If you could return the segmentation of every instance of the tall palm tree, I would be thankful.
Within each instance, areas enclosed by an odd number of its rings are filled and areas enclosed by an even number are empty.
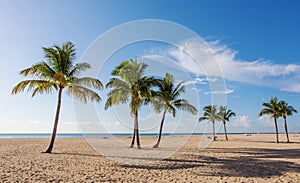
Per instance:
[[[138,122],[138,111],[139,107],[143,104],[147,104],[150,100],[152,93],[151,87],[155,85],[155,79],[152,77],[142,76],[144,75],[144,71],[148,64],[143,63],[142,61],[138,62],[135,58],[134,60],[124,61],[111,72],[114,77],[110,79],[106,86],[107,88],[111,89],[108,94],[108,98],[105,105],[105,109],[107,109],[113,105],[121,103],[126,103],[130,100],[130,109],[131,113],[134,117],[134,124],[132,141],[130,146],[131,148],[134,146],[135,138],[137,143],[137,148],[141,148],[140,143],[139,137]]]
[[[175,117],[176,113],[176,109],[187,111],[195,115],[197,113],[197,109],[192,105],[185,99],[183,99],[179,98],[181,93],[185,93],[185,89],[184,82],[181,82],[175,86],[174,83],[173,75],[168,73],[166,73],[165,77],[161,80],[158,81],[158,91],[155,92],[155,96],[154,103],[156,109],[159,113],[163,108],[163,112],[162,119],[160,125],[159,134],[157,142],[153,147],[154,148],[158,148],[161,138],[162,130],[165,118],[166,113],[168,112],[172,113],[173,117]]]
[[[223,123],[224,127],[224,131],[226,140],[228,140],[226,128],[226,122],[229,122],[231,117],[237,116],[236,115],[233,111],[229,110],[228,110],[226,106],[220,106],[218,114],[220,119]]]
[[[75,51],[74,44],[70,42],[66,42],[60,47],[56,45],[52,47],[47,48],[43,47],[43,51],[45,52],[45,57],[46,61],[43,61],[19,72],[24,76],[30,76],[35,79],[22,81],[13,88],[12,94],[15,94],[26,91],[32,93],[32,97],[38,94],[51,93],[58,90],[58,101],[51,140],[48,148],[45,153],[51,153],[55,141],[60,112],[62,97],[63,89],[66,89],[67,93],[71,96],[76,98],[85,103],[89,100],[94,101],[100,101],[101,99],[99,95],[94,91],[89,88],[102,89],[102,83],[97,79],[86,77],[79,78],[78,76],[80,72],[90,68],[90,65],[87,63],[74,63],[75,57]]]
[[[276,97],[272,97],[269,102],[264,102],[262,105],[266,108],[264,108],[260,111],[258,115],[260,116],[265,115],[271,115],[271,119],[272,118],[274,119],[274,123],[276,132],[276,142],[279,143],[278,131],[277,120],[277,119],[280,115],[278,104],[278,98]]]
[[[292,113],[297,113],[297,110],[296,110],[286,102],[284,101],[280,101],[278,104],[279,112],[282,117],[283,117],[284,121],[284,126],[286,134],[287,142],[291,142],[289,140],[287,125],[287,124],[286,120],[287,116],[291,116],[294,114]]]
[[[204,110],[203,116],[199,118],[199,122],[204,121],[202,120],[207,120],[212,122],[213,128],[213,138],[214,142],[216,140],[215,131],[215,121],[221,120],[219,119],[219,115],[217,113],[217,107],[214,105],[208,105],[210,106],[206,106],[202,109]]]

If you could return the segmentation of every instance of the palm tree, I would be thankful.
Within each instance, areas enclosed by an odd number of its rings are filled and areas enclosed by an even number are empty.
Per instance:
[[[154,148],[158,148],[161,138],[162,130],[165,118],[166,113],[168,112],[172,113],[173,117],[175,117],[176,113],[176,109],[187,111],[195,115],[197,113],[197,109],[192,105],[185,99],[183,99],[179,98],[181,93],[185,93],[185,89],[184,82],[181,82],[175,86],[174,83],[173,75],[168,73],[166,73],[165,77],[161,80],[158,81],[158,91],[155,92],[154,105],[157,111],[160,112],[162,108],[163,109],[163,113],[162,118],[160,125],[159,134],[157,142],[153,147]]]
[[[62,43],[62,48],[56,45],[52,47],[47,48],[43,47],[43,51],[45,52],[45,57],[46,61],[43,61],[19,72],[24,76],[30,76],[35,79],[22,81],[13,88],[12,94],[16,94],[22,92],[24,92],[27,87],[27,92],[32,93],[32,97],[38,94],[51,93],[58,90],[58,101],[52,136],[48,149],[47,148],[46,153],[51,153],[53,148],[54,142],[55,141],[61,106],[62,96],[63,89],[66,89],[67,93],[71,96],[76,98],[85,103],[89,100],[94,101],[100,101],[101,99],[99,95],[94,91],[89,88],[102,89],[102,83],[97,79],[87,77],[77,78],[80,72],[90,68],[90,64],[86,63],[82,63],[74,64],[75,56],[75,51],[74,44],[70,42]]]
[[[138,122],[138,111],[139,107],[143,104],[147,104],[150,100],[152,93],[151,87],[155,85],[155,79],[152,77],[143,76],[145,68],[148,66],[144,63],[142,61],[138,62],[138,59],[123,62],[112,71],[112,76],[115,76],[107,83],[106,87],[111,89],[108,94],[108,98],[105,105],[105,109],[107,109],[113,105],[121,103],[127,103],[130,99],[130,109],[131,113],[134,117],[134,124],[133,135],[131,144],[131,148],[134,146],[135,138],[137,143],[137,148],[141,148],[140,143],[139,137]]]
[[[199,118],[199,122],[204,121],[202,120],[207,120],[212,122],[213,126],[213,138],[214,142],[216,140],[215,131],[215,121],[220,120],[219,117],[219,115],[217,113],[217,109],[215,105],[208,105],[210,106],[206,106],[202,109],[204,110],[203,116]]]
[[[283,117],[284,121],[284,126],[286,134],[287,142],[290,142],[289,139],[287,126],[286,117],[288,116],[292,116],[293,113],[297,113],[297,111],[291,106],[286,102],[284,101],[280,101],[278,104],[279,111],[281,116]]]
[[[220,106],[218,115],[219,115],[220,120],[223,122],[224,127],[224,131],[226,140],[228,140],[226,128],[226,122],[229,122],[231,117],[237,116],[236,115],[236,114],[230,110],[228,110],[226,106]]]
[[[272,97],[269,102],[264,102],[262,105],[266,108],[264,108],[260,111],[258,115],[260,116],[265,115],[271,115],[271,118],[274,118],[274,121],[276,133],[276,142],[279,143],[278,133],[277,120],[277,119],[280,115],[278,105],[278,98],[276,97]]]

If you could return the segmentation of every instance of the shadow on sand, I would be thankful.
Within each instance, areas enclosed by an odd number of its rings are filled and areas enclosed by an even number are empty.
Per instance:
[[[183,169],[199,167],[205,167],[202,172],[194,175],[204,176],[208,176],[243,177],[252,177],[269,178],[273,176],[280,176],[287,172],[300,173],[300,165],[292,162],[292,159],[300,159],[300,149],[278,150],[271,149],[249,148],[215,149],[205,149],[208,151],[215,153],[219,153],[232,154],[229,156],[224,156],[224,158],[219,158],[207,156],[203,156],[201,152],[195,153],[187,153],[183,154],[181,158],[170,158],[163,160],[159,164],[151,165],[119,165],[122,167],[127,168],[150,169],[160,169],[164,170]],[[285,161],[285,159],[290,159],[290,161]]]

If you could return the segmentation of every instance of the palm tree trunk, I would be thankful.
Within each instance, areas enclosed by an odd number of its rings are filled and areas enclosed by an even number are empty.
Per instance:
[[[135,127],[133,130],[133,135],[131,143],[130,148],[133,148],[134,147],[135,135]]]
[[[276,132],[276,143],[279,143],[278,130],[277,123],[277,119],[278,118],[274,117],[275,128]]]
[[[212,121],[213,127],[213,141],[216,141],[215,130],[215,124],[214,123],[216,122]]]
[[[152,147],[154,148],[158,148],[161,138],[163,126],[165,118],[165,117],[167,110],[166,108],[165,111],[164,111],[160,126],[159,134],[157,143]]]
[[[137,144],[137,148],[139,149],[141,148],[140,143],[139,137],[138,122],[138,108],[139,107],[135,106],[134,113],[134,134],[132,140],[130,148],[131,146],[131,148],[134,147],[134,142],[136,137]]]
[[[227,141],[228,140],[226,128],[226,124],[224,120],[223,122],[224,128],[225,137]]]
[[[135,147],[134,146],[136,136],[137,122],[136,123],[137,119],[136,114],[136,109],[134,109],[134,123],[133,134],[132,141],[130,147],[131,148]]]
[[[136,109],[134,110],[136,110],[135,115],[135,129],[137,144],[137,148],[140,149],[141,148],[139,136],[138,123],[138,108],[136,105]]]
[[[286,116],[283,116],[284,120],[284,126],[286,134],[287,139],[287,143],[291,142],[289,140],[289,138],[288,131],[286,119]]]
[[[52,135],[52,136],[48,149],[44,152],[49,153],[53,152],[52,151],[56,136],[57,129],[58,125],[59,118],[61,105],[62,96],[62,92],[63,88],[59,88],[58,99],[58,101],[56,113],[54,124]]]

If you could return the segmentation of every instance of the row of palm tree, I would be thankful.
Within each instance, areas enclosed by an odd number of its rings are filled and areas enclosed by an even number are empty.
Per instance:
[[[163,114],[160,126],[158,139],[156,144],[152,147],[157,148],[159,145],[166,113],[169,112],[175,117],[176,113],[176,109],[187,111],[195,115],[198,110],[186,100],[179,97],[185,90],[184,81],[175,86],[173,76],[167,72],[163,79],[144,76],[144,71],[148,65],[136,59],[128,61],[124,61],[112,71],[112,77],[105,87],[111,90],[108,94],[108,98],[105,104],[105,110],[113,105],[117,104],[130,102],[130,110],[134,118],[134,124],[132,141],[130,147],[133,147],[136,138],[137,148],[140,148],[139,132],[138,127],[138,111],[140,106],[149,103],[153,104],[155,111],[160,113],[163,109]],[[28,68],[20,71],[20,75],[33,77],[33,79],[21,81],[12,89],[12,94],[15,94],[26,91],[32,93],[32,97],[37,94],[52,93],[58,90],[58,101],[51,140],[49,146],[45,152],[51,153],[55,142],[60,112],[63,91],[65,88],[69,95],[78,99],[85,104],[88,100],[100,102],[102,98],[92,89],[101,90],[103,86],[101,82],[97,79],[89,77],[78,77],[80,72],[90,68],[89,63],[74,63],[75,57],[75,50],[73,42],[66,42],[60,47],[56,45],[48,48],[43,47],[46,61],[35,64]],[[159,88],[156,90],[153,88]]]
[[[163,126],[166,114],[168,112],[172,113],[174,118],[176,114],[176,109],[187,111],[195,115],[198,110],[185,99],[179,98],[181,93],[185,92],[184,82],[181,82],[175,86],[173,76],[174,75],[167,73],[163,79],[151,77],[144,76],[144,72],[148,64],[143,63],[142,61],[138,62],[136,58],[135,60],[124,61],[113,70],[112,73],[113,79],[112,77],[106,86],[110,91],[108,94],[108,98],[105,105],[105,109],[107,109],[113,105],[121,103],[127,103],[129,100],[131,113],[134,117],[134,124],[132,141],[130,147],[133,147],[136,139],[137,148],[141,148],[140,143],[139,137],[138,122],[138,111],[140,106],[144,104],[146,105],[150,103],[153,104],[155,111],[159,112],[163,111],[162,119],[160,125],[159,134],[157,142],[152,148],[158,148],[161,138]]]
[[[281,117],[284,119],[284,127],[286,135],[287,142],[290,142],[289,139],[287,124],[287,119],[286,121],[287,116],[290,116],[294,114],[292,113],[297,113],[297,110],[293,108],[294,107],[290,105],[286,102],[282,100],[280,102],[279,99],[276,97],[272,97],[269,102],[265,102],[262,104],[264,107],[259,113],[258,115],[260,116],[265,115],[271,115],[271,119],[272,117],[274,120],[275,129],[276,135],[276,142],[279,143],[278,131],[277,120],[280,116]]]
[[[122,62],[112,71],[112,77],[106,85],[109,90],[108,97],[105,106],[105,110],[116,104],[127,103],[129,101],[130,111],[134,118],[134,124],[132,140],[130,147],[133,147],[136,139],[137,148],[141,148],[140,144],[138,122],[138,113],[140,106],[145,105],[152,104],[156,112],[162,112],[162,115],[157,142],[152,148],[158,148],[161,138],[164,123],[167,113],[171,113],[174,118],[176,114],[176,110],[181,110],[189,112],[193,114],[197,114],[197,109],[186,100],[179,96],[185,92],[185,82],[180,82],[174,85],[174,79],[172,74],[166,73],[164,79],[145,76],[144,73],[148,65],[136,59]],[[51,153],[54,145],[58,124],[62,99],[62,93],[64,88],[68,94],[84,103],[91,101],[101,102],[101,97],[96,92],[104,87],[98,79],[89,77],[79,77],[80,73],[91,68],[90,64],[86,63],[74,63],[76,52],[74,44],[70,42],[65,42],[61,47],[56,45],[48,48],[42,47],[45,54],[45,60],[21,71],[20,74],[26,77],[32,77],[33,79],[24,80],[17,84],[12,90],[12,94],[15,94],[26,91],[32,93],[32,97],[39,94],[58,92],[58,99],[52,135],[50,143],[45,153]],[[278,98],[272,98],[269,103],[264,103],[265,108],[259,113],[260,116],[266,114],[271,114],[274,119],[276,130],[277,143],[278,138],[277,117],[284,117],[287,140],[289,143],[286,120],[286,117],[297,111],[294,108],[283,101],[278,102]],[[203,117],[199,117],[199,121],[208,120],[212,122],[213,126],[213,139],[216,140],[214,127],[215,121],[222,121],[224,125],[225,136],[227,141],[226,123],[236,114],[224,106],[220,106],[218,111],[216,106],[205,106]]]
[[[220,106],[217,110],[217,106],[215,105],[208,105],[203,108],[204,112],[202,117],[199,118],[199,122],[204,121],[202,120],[207,120],[211,122],[212,122],[213,128],[213,138],[214,142],[216,140],[215,129],[215,122],[218,121],[222,121],[224,128],[224,132],[226,140],[228,140],[227,132],[226,127],[226,122],[229,122],[231,117],[237,116],[236,115],[232,110],[228,109],[227,110],[227,106]]]

